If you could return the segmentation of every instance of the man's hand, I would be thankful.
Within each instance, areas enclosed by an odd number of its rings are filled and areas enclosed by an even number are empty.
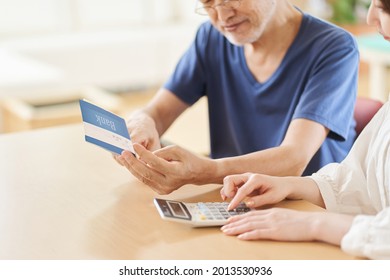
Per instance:
[[[146,114],[140,112],[139,113],[135,113],[132,117],[127,120],[127,125],[132,143],[138,143],[145,147],[148,151],[154,151],[160,149],[161,147],[159,134],[156,128],[156,124],[152,118]]]
[[[213,165],[212,160],[198,156],[178,146],[170,146],[151,152],[141,145],[136,143],[134,149],[137,155],[137,159],[130,151],[124,151],[121,156],[116,157],[119,163],[126,167],[134,176],[160,194],[168,194],[186,184],[202,184],[206,182],[210,179],[213,173]]]

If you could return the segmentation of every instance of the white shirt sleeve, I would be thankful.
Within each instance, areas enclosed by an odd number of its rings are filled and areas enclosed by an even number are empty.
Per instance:
[[[351,228],[342,241],[342,249],[354,255],[372,258],[383,258],[390,259],[390,103],[387,102],[363,131],[355,143],[345,160],[339,164],[335,163],[326,166],[311,176],[317,184],[328,210],[340,213],[356,215]]]
[[[342,240],[341,245],[342,250],[352,255],[374,259],[390,259],[390,206],[380,212],[376,216],[359,215],[355,217],[351,228]]]

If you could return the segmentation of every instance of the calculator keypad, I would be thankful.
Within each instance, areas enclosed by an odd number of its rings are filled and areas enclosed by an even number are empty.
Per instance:
[[[232,216],[243,214],[251,210],[251,209],[247,207],[243,202],[239,206],[232,210],[227,210],[229,203],[225,202],[198,202],[200,203],[195,203],[191,205],[187,205],[194,219],[201,220],[225,220]]]

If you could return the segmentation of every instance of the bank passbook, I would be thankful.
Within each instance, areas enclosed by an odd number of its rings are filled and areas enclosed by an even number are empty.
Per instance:
[[[85,100],[80,100],[79,102],[83,121],[86,141],[101,147],[116,154],[121,154],[123,150],[127,150],[135,154],[126,124],[125,120],[119,116]]]
[[[187,203],[178,201],[155,198],[154,203],[162,219],[172,221],[189,224],[194,227],[201,227],[220,226],[224,225],[229,217],[242,214],[252,210],[243,203],[233,210],[227,210],[229,203],[227,202],[205,202]]]

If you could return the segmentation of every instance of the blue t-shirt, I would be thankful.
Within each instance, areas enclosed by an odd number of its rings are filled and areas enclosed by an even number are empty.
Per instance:
[[[351,148],[355,137],[353,113],[357,89],[359,55],[356,42],[350,34],[342,29],[304,13],[300,30],[278,68],[268,80],[263,83],[258,82],[249,70],[244,54],[244,48],[232,44],[208,22],[201,25],[193,43],[182,57],[170,79],[163,85],[185,102],[191,105],[204,95],[208,97],[211,152],[211,158],[217,158],[237,156],[273,147],[279,146],[284,138],[289,124],[293,119],[304,118],[320,123],[330,130],[328,137],[308,165],[303,175],[309,175],[331,162],[341,162]]]

